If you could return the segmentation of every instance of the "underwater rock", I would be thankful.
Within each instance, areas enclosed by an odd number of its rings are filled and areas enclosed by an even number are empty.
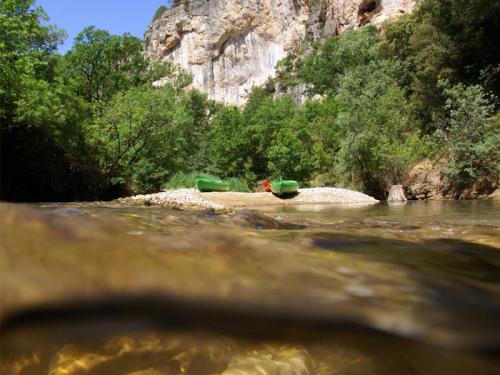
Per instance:
[[[237,212],[228,219],[233,224],[241,226],[254,228],[259,229],[284,229],[293,230],[304,229],[305,225],[301,225],[284,222],[275,219],[275,218],[268,216],[258,210],[248,209],[237,211]]]
[[[315,375],[313,363],[307,351],[298,349],[284,349],[276,352],[264,351],[236,357],[229,364],[228,368],[221,375],[279,375],[283,374],[290,375]]]

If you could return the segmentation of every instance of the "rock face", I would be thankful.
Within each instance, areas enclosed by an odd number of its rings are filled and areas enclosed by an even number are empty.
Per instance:
[[[404,184],[404,189],[407,197],[412,200],[435,199],[441,199],[445,198],[445,191],[448,184],[445,179],[444,170],[446,164],[446,160],[441,160],[435,164],[429,160],[424,160],[413,168],[409,173]]]
[[[405,194],[408,199],[413,200],[434,199],[432,200],[451,199],[458,199],[462,200],[475,199],[491,199],[498,200],[500,196],[498,190],[499,182],[495,177],[483,178],[475,182],[468,185],[461,185],[458,180],[454,181],[449,179],[446,174],[446,170],[448,163],[446,157],[436,162],[427,159],[415,165],[406,177],[403,185]]]
[[[274,75],[276,63],[306,40],[315,40],[340,33],[349,27],[362,25],[370,22],[378,24],[390,17],[410,11],[418,0],[216,0],[192,0],[167,11],[150,25],[145,35],[147,54],[151,57],[162,60],[168,60],[180,65],[193,75],[193,86],[205,92],[213,99],[230,104],[240,105],[244,103],[248,94],[253,86],[260,86],[270,77]]]
[[[492,200],[500,200],[500,189],[497,188],[494,192],[487,196],[487,199]]]

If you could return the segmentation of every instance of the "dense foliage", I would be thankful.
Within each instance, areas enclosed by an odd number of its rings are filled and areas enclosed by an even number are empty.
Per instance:
[[[439,128],[436,134],[439,143],[447,153],[449,159],[448,172],[453,179],[454,184],[459,188],[466,186],[471,181],[480,181],[498,177],[500,173],[499,155],[500,151],[500,120],[498,114],[493,119],[494,108],[491,97],[485,94],[483,88],[478,85],[470,86],[458,85],[451,87],[444,86],[444,94],[447,98],[445,106],[445,116],[436,119]]]
[[[2,71],[0,86],[2,147],[2,198],[18,200],[54,200],[91,199],[112,197],[130,190],[141,191],[157,189],[176,162],[171,154],[189,164],[191,154],[175,143],[181,139],[185,140],[182,146],[191,147],[201,130],[195,127],[208,116],[205,96],[195,92],[185,94],[182,90],[192,79],[182,70],[169,64],[154,63],[144,56],[142,41],[130,35],[116,36],[92,27],[85,28],[75,39],[73,48],[63,56],[57,55],[56,46],[65,34],[51,26],[45,26],[46,14],[30,0],[7,0],[0,3],[1,47],[0,55]],[[168,77],[170,83],[160,90],[153,90],[152,82],[162,77]],[[165,140],[173,132],[177,138]],[[174,145],[172,149],[162,149]]]
[[[74,187],[81,184],[81,176],[88,174],[92,175],[93,164],[82,152],[80,161],[85,166],[77,175],[74,168],[75,160],[66,156],[69,149],[80,147],[81,139],[77,136],[79,124],[86,115],[87,107],[78,97],[68,90],[57,73],[60,58],[55,52],[57,44],[65,35],[53,27],[43,26],[42,23],[47,17],[41,8],[33,7],[32,0],[3,0],[0,4],[0,104],[1,148],[1,188],[2,198],[21,199],[69,199],[68,191],[75,191],[79,195],[86,195],[84,191]],[[91,185],[98,184],[92,180]]]
[[[235,190],[244,190],[263,178],[297,179],[306,185],[318,186],[332,184],[355,187],[383,198],[392,184],[401,183],[410,168],[424,158],[448,159],[447,172],[456,190],[487,181],[490,187],[497,183],[500,171],[500,116],[497,111],[500,82],[499,2],[488,0],[423,0],[413,13],[385,25],[381,32],[370,26],[351,31],[313,46],[304,45],[278,64],[278,75],[263,89],[254,89],[245,107],[240,108],[213,103],[198,91],[189,89],[190,75],[171,64],[152,62],[144,55],[142,41],[130,35],[115,36],[93,27],[85,28],[75,39],[73,48],[62,57],[56,51],[57,44],[64,38],[64,32],[47,25],[45,13],[30,0],[3,0],[0,4],[0,110],[2,152],[1,198],[15,200],[56,200],[110,198],[125,193],[155,191],[163,187],[192,186],[195,177],[212,175],[231,180]],[[283,92],[297,84],[308,84],[310,98],[301,106]],[[161,78],[165,84],[159,89],[152,83]]]
[[[199,109],[206,109],[206,98],[197,92],[192,92],[187,95],[178,95],[174,86],[169,84],[159,89],[155,89],[150,85],[140,86],[118,94],[107,105],[102,115],[96,118],[88,127],[88,140],[98,151],[99,164],[104,175],[113,183],[127,186],[134,191],[149,192],[158,190],[168,177],[178,171],[196,170],[197,164],[193,157],[200,154],[203,143],[200,137],[207,132],[200,128],[206,121],[207,112],[199,113]]]

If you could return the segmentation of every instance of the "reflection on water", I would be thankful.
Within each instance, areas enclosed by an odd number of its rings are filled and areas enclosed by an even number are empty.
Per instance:
[[[338,374],[500,374],[500,254],[498,202],[420,202],[397,206],[351,206],[282,208],[263,213],[249,209],[233,214],[184,211],[165,208],[120,207],[89,204],[22,206],[0,205],[2,297],[2,374],[189,374],[193,375]]]

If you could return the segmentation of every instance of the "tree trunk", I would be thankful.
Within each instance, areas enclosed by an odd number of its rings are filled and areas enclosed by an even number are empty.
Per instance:
[[[387,201],[390,202],[406,202],[407,200],[405,196],[404,191],[402,185],[393,185],[390,190],[389,195]]]

